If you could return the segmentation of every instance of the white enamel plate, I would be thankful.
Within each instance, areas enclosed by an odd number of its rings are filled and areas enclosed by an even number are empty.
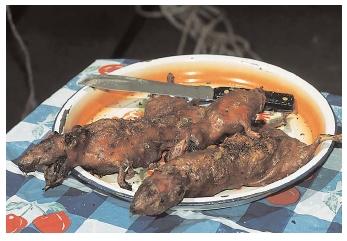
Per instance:
[[[321,133],[335,134],[335,121],[333,113],[325,98],[311,85],[299,77],[281,68],[262,62],[249,59],[226,56],[206,55],[186,55],[163,58],[134,64],[112,72],[116,74],[165,81],[169,72],[174,74],[176,83],[195,85],[230,86],[253,88],[263,86],[264,89],[294,94],[296,105],[296,114],[291,116],[287,125],[284,130],[289,135],[309,144]],[[67,131],[77,124],[86,124],[101,118],[114,117],[122,117],[127,118],[138,115],[143,109],[141,105],[148,95],[144,93],[133,93],[117,91],[106,91],[96,90],[85,86],[66,102],[58,115],[53,130],[60,132]],[[226,190],[212,197],[185,198],[175,209],[180,208],[193,210],[212,209],[234,206],[257,200],[287,187],[308,175],[323,162],[331,150],[332,142],[328,141],[321,144],[312,160],[292,174],[278,181],[262,187],[245,187],[235,190]],[[121,188],[116,184],[117,174],[100,177],[94,176],[80,167],[76,167],[71,174],[85,183],[110,195],[130,201],[145,175],[145,170],[139,170],[135,177],[129,180],[133,187],[133,192]]]

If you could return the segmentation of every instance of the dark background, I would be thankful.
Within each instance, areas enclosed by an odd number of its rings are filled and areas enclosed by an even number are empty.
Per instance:
[[[11,6],[14,21],[27,46],[31,56],[37,101],[41,103],[73,77],[96,59],[101,58],[130,58],[143,60],[166,56],[175,55],[181,35],[165,18],[153,19],[145,19],[137,15],[133,6]],[[341,95],[342,87],[342,6],[221,6],[230,19],[236,33],[246,38],[251,44],[253,50],[259,54],[263,61],[279,66],[297,74],[313,85],[319,90]],[[28,95],[27,78],[22,54],[7,25],[6,46],[6,94],[6,124],[7,131],[20,121]],[[188,45],[195,46],[191,39]],[[156,6],[147,8],[156,10]],[[191,54],[188,49],[184,54]]]

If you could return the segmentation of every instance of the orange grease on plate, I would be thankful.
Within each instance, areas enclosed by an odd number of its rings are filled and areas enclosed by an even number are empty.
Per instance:
[[[160,81],[165,81],[167,73],[170,72],[174,74],[175,78],[175,83],[180,83],[194,85],[234,86],[236,87],[251,88],[262,87],[266,90],[293,94],[295,98],[295,109],[304,119],[310,128],[313,139],[317,137],[323,132],[325,123],[319,117],[324,113],[320,113],[316,104],[308,99],[307,98],[300,88],[294,88],[293,86],[289,85],[278,76],[272,73],[266,71],[262,71],[260,66],[258,69],[241,66],[234,66],[226,64],[223,66],[219,65],[217,66],[210,63],[189,63],[170,65],[169,64],[159,67],[153,68],[149,68],[144,71],[143,70],[136,73],[132,73],[131,76]]]
[[[133,92],[117,91],[112,91],[92,90],[94,91],[93,95],[89,94],[89,98],[87,98],[83,101],[79,102],[73,109],[73,113],[70,112],[70,118],[67,119],[64,130],[67,131],[76,125],[85,125],[91,122],[98,113],[103,109],[108,106],[114,105],[127,98],[133,96]]]
[[[132,119],[136,119],[144,116],[144,111],[142,110],[134,110],[136,111],[131,111],[125,114],[122,118],[126,120]]]
[[[263,86],[267,90],[289,93],[295,95],[296,110],[304,119],[307,124],[310,128],[313,139],[323,132],[325,123],[320,117],[324,114],[320,112],[316,104],[308,99],[299,87],[292,86],[282,81],[281,77],[269,72],[263,70],[259,67],[238,65],[228,64],[223,65],[210,62],[197,63],[187,61],[177,64],[164,64],[160,66],[153,66],[136,71],[131,71],[126,75],[165,82],[168,72],[174,73],[176,83],[191,85],[233,86],[237,87],[252,88]],[[76,115],[72,123],[68,126],[70,127],[76,124],[85,124],[91,121],[97,113],[107,106],[114,105],[131,96],[132,92],[100,91],[95,91],[97,95],[84,103],[79,107],[80,113]]]
[[[152,176],[154,172],[154,170],[150,169],[149,170],[148,169],[146,173],[147,175],[148,176]]]

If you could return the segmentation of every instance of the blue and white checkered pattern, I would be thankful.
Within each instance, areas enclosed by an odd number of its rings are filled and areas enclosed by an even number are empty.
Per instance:
[[[133,216],[129,211],[129,203],[125,201],[104,195],[70,177],[60,186],[45,192],[41,190],[44,185],[43,174],[37,172],[29,176],[24,176],[15,164],[15,159],[33,143],[37,143],[42,138],[51,130],[55,118],[59,110],[68,98],[72,96],[80,87],[75,82],[87,74],[96,73],[101,65],[118,64],[127,65],[136,61],[131,60],[119,59],[117,60],[98,60],[74,78],[39,106],[26,118],[7,133],[6,154],[7,159],[6,186],[6,193],[7,203],[14,202],[36,202],[40,204],[55,202],[63,205],[71,223],[66,232],[213,232],[256,232],[260,231],[275,232],[342,232],[342,212],[341,167],[342,153],[341,146],[336,146],[323,166],[316,171],[313,178],[305,180],[295,186],[300,193],[299,201],[291,205],[282,206],[270,204],[266,198],[249,204],[236,207],[206,211],[176,211],[163,214],[157,217],[141,216]],[[339,130],[341,130],[341,97],[323,93],[331,105],[337,118]],[[20,232],[40,232],[31,222]]]

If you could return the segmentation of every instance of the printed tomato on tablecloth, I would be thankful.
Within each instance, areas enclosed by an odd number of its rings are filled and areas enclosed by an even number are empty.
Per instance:
[[[292,188],[270,196],[265,199],[270,203],[275,205],[279,205],[284,206],[293,204],[297,202],[300,198],[300,194],[299,190],[295,187],[292,187]]]
[[[119,64],[109,64],[107,65],[101,66],[98,70],[100,74],[104,75],[116,70],[123,67],[123,65]]]
[[[6,232],[9,233],[19,232],[20,231],[28,225],[28,223],[26,219],[21,216],[18,216],[14,214],[7,214],[6,217]]]
[[[71,222],[64,207],[60,204],[55,202],[49,203],[40,204],[35,201],[34,202],[18,201],[7,202],[6,209],[7,214],[6,217],[6,232],[10,233],[13,232],[19,232],[31,223],[37,228],[40,232],[53,233],[65,232],[70,226]]]

